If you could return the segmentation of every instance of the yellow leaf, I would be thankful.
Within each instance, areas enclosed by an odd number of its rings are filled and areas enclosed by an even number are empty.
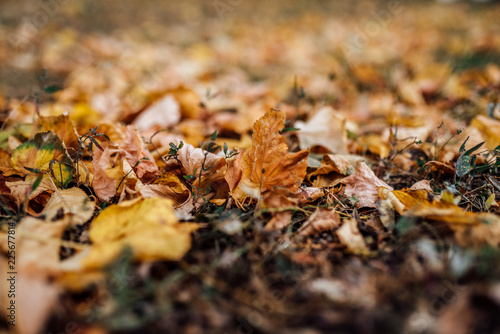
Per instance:
[[[198,228],[198,224],[179,223],[174,213],[171,200],[156,198],[145,199],[141,198],[120,203],[104,209],[92,223],[89,232],[90,239],[94,244],[91,251],[82,263],[83,268],[100,268],[112,262],[123,251],[124,247],[130,247],[134,254],[134,259],[142,261],[167,260],[180,260],[191,247],[191,238],[190,233]]]

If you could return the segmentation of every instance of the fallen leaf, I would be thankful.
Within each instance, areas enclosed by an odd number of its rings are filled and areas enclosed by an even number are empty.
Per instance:
[[[97,196],[103,201],[107,201],[116,195],[119,182],[124,178],[123,169],[123,163],[115,156],[119,151],[117,144],[110,142],[102,143],[103,150],[96,150],[93,155],[92,165],[93,167],[93,179],[92,186]]]
[[[31,180],[43,172],[50,172],[55,183],[63,187],[67,186],[73,177],[72,173],[73,165],[61,140],[52,132],[43,132],[35,135],[34,139],[28,141],[20,145],[13,151],[11,160],[13,167],[23,175],[27,175],[27,180]]]
[[[224,177],[228,184],[229,188],[231,192],[236,188],[241,179],[242,175],[242,158],[243,154],[239,152],[237,155],[226,161],[227,163],[227,169]]]
[[[299,129],[297,134],[300,142],[300,147],[306,149],[315,146],[322,146],[332,153],[347,153],[347,133],[345,127],[345,119],[337,115],[332,107],[323,107],[317,111],[315,115],[306,123],[299,121],[295,123],[295,127]]]
[[[335,181],[343,176],[347,176],[353,174],[359,162],[364,161],[364,158],[354,155],[341,154],[337,155],[331,154],[323,156],[320,166],[308,176],[308,179],[313,182],[314,187],[325,187],[331,185]]]
[[[107,207],[93,221],[90,228],[89,235],[93,245],[91,251],[82,261],[82,268],[101,268],[116,259],[126,246],[131,247],[135,259],[141,261],[170,260],[180,260],[191,247],[191,232],[197,229],[198,225],[194,223],[179,223],[176,217],[170,200],[153,197],[145,199],[140,198]]]
[[[176,208],[184,204],[191,199],[191,194],[189,190],[174,174],[170,173],[166,173],[158,179],[154,181],[154,184],[148,184],[143,186],[140,190],[140,194],[145,198],[157,197],[164,198],[172,200]]]
[[[318,235],[326,231],[332,231],[340,226],[341,222],[339,214],[333,210],[329,209],[325,209],[317,208],[316,210],[307,220],[301,227],[299,230],[300,235],[305,236]]]
[[[288,149],[285,138],[279,134],[285,124],[285,113],[282,111],[271,109],[253,125],[252,147],[243,153],[242,162],[242,178],[232,195],[241,200],[247,197],[260,198],[262,193],[266,191],[282,187],[287,189],[292,192],[298,189],[306,174],[308,150],[303,150],[296,153],[288,153]]]
[[[83,224],[89,220],[93,215],[95,208],[94,202],[90,201],[89,197],[84,191],[76,187],[63,190],[59,190],[53,193],[41,214],[47,222],[52,222],[60,220],[65,216],[68,216],[72,225]]]
[[[346,246],[349,251],[355,254],[364,254],[368,252],[368,249],[365,243],[364,239],[359,230],[355,219],[344,219],[342,224],[335,232],[341,243]]]
[[[361,207],[376,207],[376,202],[379,198],[379,189],[380,187],[388,189],[392,191],[394,189],[375,176],[372,170],[363,162],[360,162],[357,167],[355,173],[339,181],[345,185],[344,193],[353,201],[356,202],[356,206]]]
[[[60,138],[64,144],[68,152],[71,157],[76,157],[76,153],[79,148],[78,139],[78,134],[68,114],[69,113],[65,113],[57,116],[42,116],[38,117],[33,127],[32,135],[36,135],[36,133],[50,131],[56,134],[58,138]]]
[[[329,192],[323,189],[325,188],[311,187],[301,187],[293,194],[299,199],[299,203],[303,204],[306,203],[315,201],[315,200],[324,196]]]
[[[138,131],[132,126],[128,126],[124,141],[120,144],[119,148],[124,154],[125,158],[132,167],[140,180],[144,183],[147,183],[153,180],[158,176],[159,170],[152,156],[146,147],[143,140]]]
[[[169,171],[180,170],[181,177],[188,178],[194,188],[204,191],[213,183],[218,181],[224,178],[224,174],[220,172],[220,169],[225,166],[225,160],[224,158],[199,148],[195,148],[189,144],[184,144],[184,146],[178,151],[177,160],[171,158],[167,163],[167,167]]]
[[[15,200],[18,207],[26,205],[26,212],[33,216],[38,216],[50,199],[52,193],[55,189],[51,181],[45,178],[42,178],[38,186],[33,191],[34,184],[36,180],[31,181],[21,181],[5,182],[11,191],[11,195]]]
[[[157,128],[164,129],[179,123],[181,117],[179,104],[172,94],[168,94],[148,107],[137,117],[133,123],[140,131],[144,131],[154,127]]]

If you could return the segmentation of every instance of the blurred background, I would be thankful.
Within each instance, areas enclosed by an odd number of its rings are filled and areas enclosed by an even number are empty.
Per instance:
[[[397,80],[395,69],[402,68],[435,84],[453,71],[499,63],[499,7],[496,2],[422,1],[272,1],[226,0],[173,2],[125,0],[121,1],[63,0],[13,1],[5,0],[0,3],[0,91],[5,97],[23,97],[38,87],[37,76],[45,66],[53,80],[67,86],[71,85],[68,78],[77,76],[75,72],[99,72],[99,80],[108,82],[94,89],[109,89],[120,96],[130,93],[134,85],[151,85],[158,81],[182,82],[200,91],[228,90],[241,81],[266,84],[279,94],[292,85],[297,76],[312,94],[341,96],[344,92],[334,92],[329,84],[332,75],[341,77],[351,70],[360,78],[362,87],[375,88],[379,84],[369,70],[360,70],[359,65],[375,64],[383,79]]]

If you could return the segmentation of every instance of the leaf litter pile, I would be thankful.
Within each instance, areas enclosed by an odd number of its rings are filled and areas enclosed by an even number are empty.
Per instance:
[[[0,26],[0,205],[1,332],[19,333],[498,333],[500,329],[500,250],[500,100],[500,6],[493,4],[414,2],[358,2],[346,4],[224,1],[168,6],[152,1],[55,3],[45,25],[31,19],[45,7],[5,1]]]

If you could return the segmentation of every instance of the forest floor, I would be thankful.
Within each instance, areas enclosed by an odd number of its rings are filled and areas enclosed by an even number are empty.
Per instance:
[[[0,302],[0,333],[287,333],[304,334],[327,333],[500,333],[500,114],[500,4],[492,3],[413,1],[359,1],[353,2],[216,0],[211,2],[170,4],[156,1],[3,1],[0,5]]]

